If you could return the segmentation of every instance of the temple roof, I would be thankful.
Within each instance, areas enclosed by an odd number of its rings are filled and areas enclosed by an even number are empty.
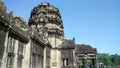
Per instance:
[[[75,48],[75,44],[74,40],[68,40],[64,39],[61,45],[61,48],[64,49],[74,49]]]
[[[28,24],[30,25],[28,26],[35,25],[41,25],[41,27],[45,27],[49,29],[50,28],[55,29],[57,26],[57,29],[61,29],[59,30],[63,29],[63,25],[60,13],[58,8],[54,7],[55,6],[48,4],[50,3],[44,2],[35,7],[33,9],[31,12],[30,18]]]
[[[89,45],[81,44],[77,44],[75,47],[75,53],[85,54],[92,53],[96,53],[96,48],[94,48]]]
[[[33,9],[31,12],[31,13],[29,21],[29,25],[34,24],[45,23],[49,23],[47,22],[52,23],[54,21],[58,22],[58,23],[62,23],[61,16],[58,8],[54,7],[55,6],[48,4],[50,3],[44,2],[35,7]],[[59,21],[59,20],[60,20],[61,21]],[[56,22],[54,22],[54,23],[55,23]]]

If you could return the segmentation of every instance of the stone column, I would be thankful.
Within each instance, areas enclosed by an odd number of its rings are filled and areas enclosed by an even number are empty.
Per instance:
[[[61,64],[62,66],[61,61],[62,63],[61,58],[61,51],[59,50],[57,50],[57,59],[56,60],[58,61],[57,66],[57,68],[61,68]]]
[[[24,46],[26,46],[24,50],[25,50],[25,53],[23,53],[24,57],[22,63],[22,68],[31,68],[30,65],[31,67],[30,61],[31,63],[30,55],[31,57],[31,52],[30,54],[31,50],[31,46],[30,42],[31,44],[31,40]]]
[[[56,49],[51,49],[51,68],[57,68],[57,64],[56,57]]]
[[[19,61],[18,58],[18,40],[13,39],[15,40],[15,43],[13,43],[14,45],[14,55],[15,53],[14,60],[13,64],[14,62],[13,67],[13,68],[17,68],[18,64],[16,63]]]
[[[77,68],[80,68],[80,59],[77,59]]]
[[[46,61],[46,57],[47,59],[46,54],[46,46],[44,49],[44,61],[43,68],[46,68],[46,64],[47,66]]]
[[[1,64],[1,68],[6,68],[7,64],[7,55],[8,55],[6,51],[7,51],[8,38],[9,31],[7,31],[5,37],[6,35],[4,45],[5,47],[2,60]]]
[[[76,62],[75,55],[75,49],[73,49],[73,56],[74,62],[74,66],[76,66]]]
[[[84,60],[84,68],[90,68],[88,66],[88,62],[87,55],[85,55]]]
[[[94,66],[93,64],[94,68],[98,68],[97,65],[97,58],[95,58],[93,62],[94,62]]]

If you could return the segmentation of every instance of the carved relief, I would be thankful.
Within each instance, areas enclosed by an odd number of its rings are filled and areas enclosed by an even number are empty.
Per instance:
[[[58,8],[57,8],[53,6],[48,3],[45,2],[43,3],[42,4],[37,6],[38,7],[34,7],[31,13],[31,15],[29,21],[29,25],[32,26],[30,25],[34,25],[37,26],[33,29],[37,28],[36,29],[40,32],[38,33],[45,36],[43,37],[47,36],[52,37],[53,35],[53,38],[55,33],[57,37],[58,35],[59,37],[57,38],[62,39],[64,37],[63,26],[60,13],[59,12]]]
[[[18,16],[14,17],[12,25],[14,25],[23,30],[24,31],[28,30],[27,29],[27,24],[24,20],[24,18],[20,17],[16,17]]]

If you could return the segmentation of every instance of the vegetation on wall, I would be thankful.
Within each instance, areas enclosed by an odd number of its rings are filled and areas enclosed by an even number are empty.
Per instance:
[[[0,10],[6,11],[6,7],[7,8],[2,0],[0,0]]]

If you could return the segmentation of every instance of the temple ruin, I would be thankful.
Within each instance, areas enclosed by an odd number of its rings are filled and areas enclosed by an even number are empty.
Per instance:
[[[2,1],[0,0],[0,5],[4,7],[0,7],[0,68],[98,68],[97,65],[97,49],[90,46],[91,45],[80,44],[76,44],[75,42],[75,38],[71,39],[64,39],[64,31],[63,22],[60,13],[59,9],[55,7],[49,3],[48,2],[44,2],[33,8],[30,15],[29,21],[27,23],[22,17],[13,15],[13,12],[7,13],[6,10],[7,9]]]

